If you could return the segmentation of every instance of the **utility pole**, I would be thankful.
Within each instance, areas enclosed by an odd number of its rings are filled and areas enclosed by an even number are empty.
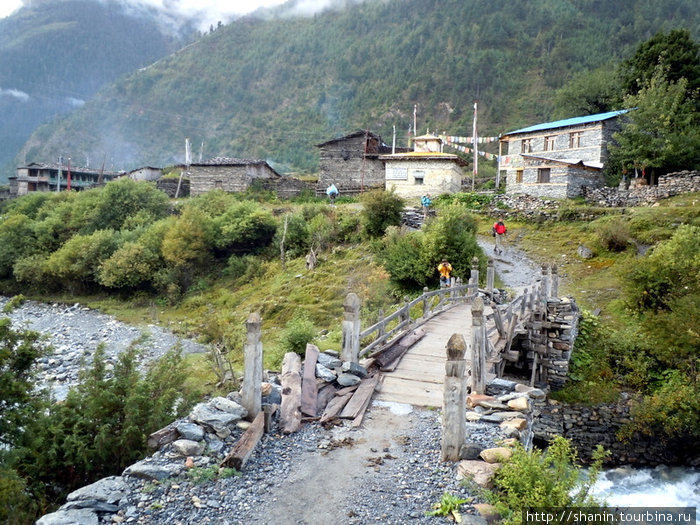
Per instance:
[[[415,135],[417,136],[417,104],[414,104],[413,121],[413,130]]]
[[[397,126],[393,125],[393,131],[392,150],[392,154],[395,154],[396,140],[396,127]]]
[[[62,158],[60,155],[58,158],[57,184],[56,187],[56,192],[60,192],[60,186],[62,174],[61,165],[62,167]]]
[[[185,170],[181,172],[176,190],[175,196],[176,200],[179,196],[181,184],[185,171],[189,172],[190,162],[191,162],[190,157],[191,156],[190,149],[190,145],[189,138],[185,138]]]
[[[70,191],[71,189],[71,168],[70,161],[71,163],[71,159],[69,156],[68,160],[67,173],[67,190]]]
[[[474,192],[475,179],[477,175],[478,171],[478,147],[477,124],[477,102],[474,102],[473,130],[473,146],[474,156],[473,165],[472,188],[472,192]]]

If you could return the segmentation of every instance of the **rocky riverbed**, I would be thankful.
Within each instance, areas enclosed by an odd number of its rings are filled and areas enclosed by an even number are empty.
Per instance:
[[[38,382],[50,388],[55,400],[64,400],[70,387],[77,385],[79,372],[82,365],[90,365],[95,350],[100,344],[104,345],[108,370],[117,362],[119,354],[137,341],[142,351],[138,361],[143,364],[157,359],[179,344],[183,354],[207,352],[207,347],[193,341],[180,338],[156,325],[132,326],[118,321],[112,317],[95,310],[77,304],[69,305],[56,303],[48,304],[31,301],[26,301],[19,306],[3,316],[10,318],[15,329],[29,329],[42,334],[42,343],[49,351],[38,363]],[[0,312],[10,299],[0,296]]]

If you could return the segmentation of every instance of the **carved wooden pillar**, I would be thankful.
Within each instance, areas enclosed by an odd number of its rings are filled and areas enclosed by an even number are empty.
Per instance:
[[[492,258],[488,259],[487,267],[486,288],[490,298],[493,299],[493,294],[495,274],[494,261]]]
[[[359,355],[360,343],[359,339],[360,327],[360,299],[356,294],[351,292],[347,295],[343,306],[344,310],[344,318],[342,324],[342,357],[343,361],[357,363],[359,360]]]
[[[466,405],[467,380],[465,375],[466,367],[465,352],[467,347],[463,335],[455,333],[449,339],[446,349],[447,354],[446,373],[444,384],[443,431],[441,449],[442,461],[459,461],[460,447],[464,444],[466,435],[466,419],[465,415]]]
[[[477,296],[472,305],[472,334],[471,357],[471,389],[472,393],[485,394],[486,342],[486,338],[484,322],[484,304],[481,298]]]
[[[261,390],[263,359],[263,349],[261,339],[261,318],[259,313],[255,312],[250,314],[246,322],[247,337],[244,349],[244,375],[242,387],[242,404],[248,411],[248,416],[252,419],[261,411]]]

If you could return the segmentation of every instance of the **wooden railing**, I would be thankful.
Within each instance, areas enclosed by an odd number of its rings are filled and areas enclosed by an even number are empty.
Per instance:
[[[359,332],[360,349],[358,357],[363,357],[394,338],[420,326],[433,316],[453,306],[459,302],[470,302],[479,292],[474,284],[461,284],[461,280],[453,279],[451,286],[431,291],[425,288],[423,294],[412,300],[406,297],[403,305],[391,314],[386,316],[380,310],[378,322]],[[411,317],[411,311],[422,303],[421,315],[415,318]],[[377,334],[371,341],[363,345],[361,342],[373,334]],[[388,325],[392,325],[390,329],[386,329]],[[437,303],[433,300],[438,297]],[[396,321],[395,325],[391,324]]]

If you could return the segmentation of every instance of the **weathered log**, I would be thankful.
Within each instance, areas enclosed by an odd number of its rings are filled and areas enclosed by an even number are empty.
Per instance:
[[[359,387],[341,413],[339,417],[344,418],[354,419],[365,409],[368,404],[368,400],[370,399],[379,380],[379,375],[377,375],[363,379]]]
[[[265,425],[265,416],[264,412],[259,412],[248,429],[244,433],[226,457],[219,465],[223,467],[231,467],[240,471],[248,460],[263,434]]]
[[[392,345],[375,356],[375,360],[381,371],[393,371],[404,354],[416,343],[425,336],[425,331],[422,329],[417,329],[408,334]]]
[[[324,423],[336,417],[338,414],[345,406],[352,397],[354,395],[351,393],[347,393],[343,395],[336,395],[328,404],[322,416],[321,415],[320,423]]]
[[[301,413],[313,417],[317,415],[317,406],[318,388],[315,371],[319,350],[315,345],[307,344],[304,364],[301,397]]]
[[[288,434],[294,432],[299,429],[301,422],[301,359],[296,353],[290,352],[285,355],[283,359],[281,379],[282,393],[280,423],[283,433]]]
[[[465,416],[467,381],[465,374],[466,364],[465,356],[467,345],[462,335],[455,333],[450,338],[447,344],[447,358],[445,367],[446,371],[443,394],[443,432],[441,446],[441,456],[443,461],[458,461],[460,448],[464,442],[466,434],[466,421]]]
[[[179,434],[175,427],[169,425],[149,435],[147,442],[148,447],[152,449],[157,449],[178,439]]]
[[[322,414],[328,404],[336,395],[337,391],[333,383],[328,383],[319,389],[317,399],[316,414]]]

